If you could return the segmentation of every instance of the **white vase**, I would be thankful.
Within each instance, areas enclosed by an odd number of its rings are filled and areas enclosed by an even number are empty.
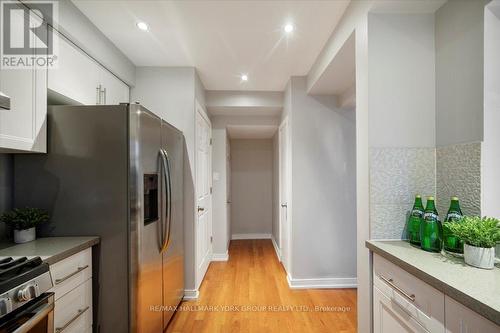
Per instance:
[[[466,263],[472,266],[485,269],[493,269],[495,260],[495,247],[489,248],[485,248],[477,247],[466,244],[464,244],[464,259]]]
[[[28,229],[22,230],[14,230],[14,242],[19,244],[29,242],[35,240],[36,236],[36,231],[35,227],[33,227]]]

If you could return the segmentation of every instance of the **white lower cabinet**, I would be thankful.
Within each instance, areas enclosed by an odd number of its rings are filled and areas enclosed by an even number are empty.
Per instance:
[[[425,329],[401,307],[390,298],[374,286],[373,289],[373,307],[374,333],[378,333],[389,332],[393,333],[404,332],[430,332]]]
[[[54,317],[54,322],[55,332],[58,333],[82,332],[92,327],[92,279],[89,279],[81,285],[66,294],[55,302]]]
[[[92,274],[91,247],[84,250],[54,264],[50,266],[50,270],[54,285],[51,291],[55,293],[54,323],[55,333],[92,332]]]
[[[399,267],[378,255],[374,253],[373,258],[373,333],[380,333],[418,332],[443,333],[500,333],[500,327],[468,308],[447,296],[440,291]]]
[[[500,326],[499,326],[483,317],[475,312],[447,296],[445,297],[446,328],[446,333],[500,333]]]

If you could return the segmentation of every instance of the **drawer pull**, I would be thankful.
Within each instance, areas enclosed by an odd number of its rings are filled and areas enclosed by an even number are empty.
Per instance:
[[[87,307],[83,309],[79,309],[77,314],[64,325],[64,326],[56,328],[55,331],[56,333],[60,333],[62,332],[75,321],[82,315],[90,308],[88,305]]]
[[[65,281],[77,274],[89,267],[89,265],[86,265],[82,267],[78,267],[77,270],[62,278],[54,280],[56,285],[60,284]]]
[[[391,287],[394,289],[403,296],[410,301],[413,302],[415,301],[415,295],[413,294],[410,295],[403,290],[401,288],[394,284],[394,280],[391,278],[387,278],[381,275],[380,274],[380,278]]]

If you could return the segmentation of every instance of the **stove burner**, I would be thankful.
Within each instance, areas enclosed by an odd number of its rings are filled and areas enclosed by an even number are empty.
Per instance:
[[[1,294],[48,271],[49,269],[48,265],[43,263],[42,258],[37,257],[30,259],[22,257],[17,259],[9,258],[2,259],[0,262],[0,294]]]

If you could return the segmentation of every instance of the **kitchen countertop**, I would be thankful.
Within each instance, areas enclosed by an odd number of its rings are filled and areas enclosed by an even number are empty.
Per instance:
[[[371,240],[366,242],[366,247],[405,270],[464,305],[499,325],[500,325],[500,270],[497,262],[495,269],[489,270],[475,268],[468,265],[462,259],[446,254],[426,252],[403,241],[379,241]]]
[[[40,256],[42,260],[50,265],[62,260],[85,249],[95,245],[99,243],[99,237],[92,236],[88,237],[53,237],[39,238],[33,241],[24,244],[6,243],[0,243],[0,257],[31,257]]]

